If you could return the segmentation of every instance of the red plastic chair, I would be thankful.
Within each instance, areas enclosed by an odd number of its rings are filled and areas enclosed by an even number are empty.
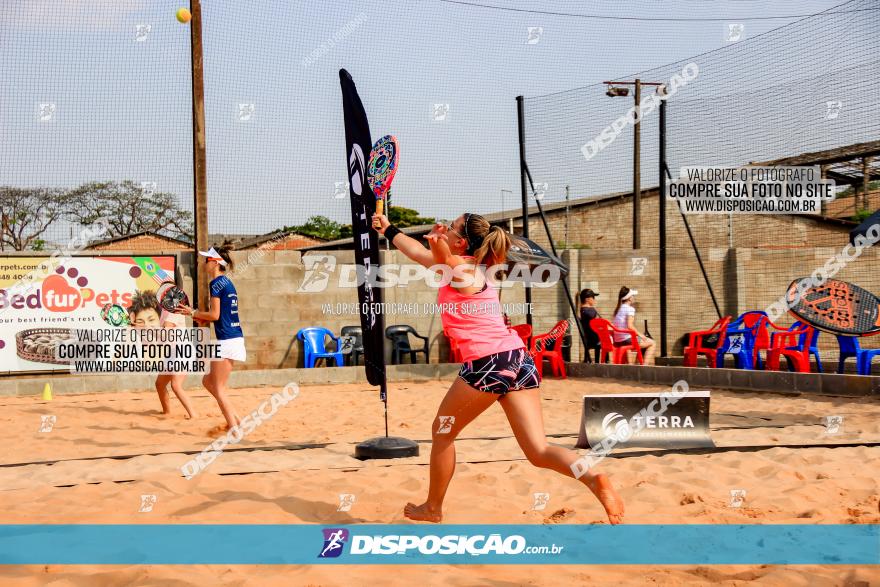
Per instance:
[[[733,316],[727,316],[716,321],[709,330],[690,332],[688,342],[684,349],[684,366],[689,367],[696,367],[698,356],[703,355],[706,357],[708,366],[712,368],[716,367],[718,349],[721,347],[725,339],[727,328]],[[714,347],[706,344],[705,340],[714,335],[718,336]]]
[[[510,329],[515,331],[525,344],[528,347],[530,343],[530,339],[532,335],[532,325],[528,324],[518,324],[510,327]]]
[[[811,372],[810,357],[810,346],[809,342],[812,338],[814,329],[812,326],[798,322],[786,331],[772,333],[771,339],[772,345],[767,356],[767,370],[780,370],[780,359],[783,355],[790,360],[796,372],[807,373]]]
[[[770,321],[769,317],[764,316],[758,316],[751,322],[756,325],[755,334],[753,364],[755,369],[761,369],[763,366],[760,353],[763,351],[767,354],[769,361],[769,353],[772,347],[772,338],[770,330],[771,327],[778,331],[784,332],[786,329],[775,324]],[[747,327],[751,325],[746,323]]]
[[[602,318],[597,317],[590,321],[590,325],[599,336],[601,349],[600,362],[605,364],[610,353],[613,364],[628,364],[628,351],[635,351],[638,364],[643,364],[644,361],[641,349],[638,343],[638,333],[634,330],[617,328],[607,320]],[[630,343],[622,346],[615,346],[613,341],[612,332],[625,333],[630,335]]]
[[[564,379],[567,377],[561,349],[562,345],[562,339],[570,326],[568,320],[563,320],[559,322],[547,333],[533,337],[531,343],[531,353],[538,371],[539,376],[543,377],[543,363],[544,359],[549,359],[553,375]]]

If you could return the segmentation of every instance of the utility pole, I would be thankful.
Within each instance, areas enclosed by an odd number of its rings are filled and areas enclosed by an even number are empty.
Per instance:
[[[634,97],[636,116],[634,127],[633,170],[633,249],[641,249],[640,235],[641,221],[640,213],[641,201],[640,176],[640,122],[641,116],[640,107],[642,86],[653,86],[658,87],[664,84],[657,82],[643,82],[639,79],[621,82],[609,81],[602,82],[608,86],[605,94],[609,97],[624,97],[629,95],[629,89],[621,86],[634,86]]]
[[[521,189],[522,211],[522,236],[529,239],[529,217],[526,181],[525,145],[524,124],[524,97],[520,95],[516,97],[517,107],[518,129]],[[530,287],[525,287],[525,300],[527,312],[526,316],[527,324],[532,325],[533,321],[531,310],[532,293]]]
[[[566,203],[565,214],[565,225],[564,242],[566,248],[571,248],[569,239],[570,229],[570,217],[569,194],[569,185],[565,185],[565,199]]]
[[[633,192],[634,196],[633,205],[633,249],[640,249],[641,244],[640,239],[641,217],[640,213],[641,201],[640,178],[640,124],[641,80],[637,78],[635,81],[635,89],[634,96],[637,119],[634,125],[633,174]]]
[[[200,269],[198,251],[206,251],[208,247],[208,220],[207,195],[206,149],[204,99],[204,80],[203,69],[201,0],[190,0],[192,18],[190,22],[191,40],[192,88],[193,153],[194,193],[194,236],[196,251],[194,255],[193,296],[201,310],[208,309],[208,274]]]
[[[666,227],[667,175],[666,147],[667,131],[666,125],[667,117],[667,101],[662,99],[659,109],[659,167],[658,171],[659,187],[658,193],[659,219],[659,292],[660,314],[660,356],[664,358],[668,357],[667,332],[667,314],[668,310],[667,295],[667,238]],[[666,86],[660,86],[657,93],[665,99],[666,93]]]

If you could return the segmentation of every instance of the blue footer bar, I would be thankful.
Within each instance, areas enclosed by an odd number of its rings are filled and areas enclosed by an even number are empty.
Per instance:
[[[296,525],[156,525],[0,525],[0,564],[458,564],[698,565],[707,564],[781,564],[880,565],[880,525],[634,525],[612,526],[580,525],[359,525],[340,526]]]

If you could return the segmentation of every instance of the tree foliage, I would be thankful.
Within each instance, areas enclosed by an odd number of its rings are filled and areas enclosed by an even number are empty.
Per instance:
[[[191,212],[181,209],[176,195],[168,192],[154,192],[149,188],[129,180],[119,182],[89,182],[69,192],[68,218],[85,226],[91,226],[100,219],[105,219],[108,231],[107,237],[110,238],[148,231],[184,239],[193,240],[193,218]]]
[[[69,203],[69,196],[66,190],[49,188],[21,188],[2,186],[0,190],[0,238],[1,248],[9,247],[17,251],[33,248],[41,248],[46,243],[41,237],[54,222],[64,217]]]
[[[342,227],[339,223],[328,218],[322,215],[316,215],[309,218],[304,224],[285,227],[285,230],[291,231],[300,234],[314,237],[326,240],[334,240],[340,238],[340,230]]]
[[[391,223],[400,228],[430,224],[434,224],[436,220],[432,217],[421,217],[416,210],[400,206],[390,206],[388,213],[388,218]]]

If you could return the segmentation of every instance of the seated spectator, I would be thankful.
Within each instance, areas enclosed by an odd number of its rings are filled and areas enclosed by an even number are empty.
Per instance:
[[[585,341],[586,345],[584,359],[585,362],[593,362],[590,356],[590,350],[595,349],[595,361],[597,364],[600,360],[601,347],[598,335],[591,327],[590,321],[596,317],[600,317],[595,307],[595,299],[599,294],[588,288],[582,290],[579,295],[580,299],[579,316],[585,337]]]
[[[618,328],[635,330],[638,335],[638,343],[642,350],[645,365],[654,365],[655,342],[645,335],[638,332],[635,328],[635,314],[634,299],[637,294],[637,290],[622,287],[619,293],[618,298],[617,306],[614,314],[613,325]],[[630,344],[631,337],[629,334],[614,332],[613,337],[615,346],[624,346]]]

